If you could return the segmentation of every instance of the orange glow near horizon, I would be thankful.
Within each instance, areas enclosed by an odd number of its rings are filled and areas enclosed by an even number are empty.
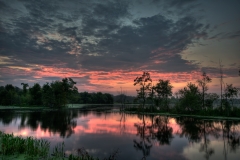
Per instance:
[[[140,77],[142,75],[142,71],[133,71],[117,70],[109,72],[105,71],[93,71],[79,70],[68,68],[54,66],[50,67],[49,66],[33,65],[29,65],[29,67],[8,66],[8,68],[4,68],[1,72],[9,75],[16,76],[21,75],[30,76],[34,78],[32,80],[28,78],[27,81],[31,82],[35,82],[37,83],[41,81],[43,84],[44,79],[50,77],[59,77],[58,81],[59,80],[65,77],[73,77],[73,80],[77,82],[76,86],[78,87],[80,92],[86,91],[89,92],[109,92],[113,94],[117,94],[122,89],[126,94],[131,95],[136,95],[136,89],[140,87],[134,86],[133,82],[136,77]],[[190,82],[196,83],[197,79],[201,78],[201,72],[199,71],[190,72],[166,73],[160,73],[156,71],[149,71],[151,75],[153,81],[153,85],[156,84],[159,79],[170,80],[170,82],[173,86],[173,93],[177,92],[177,91],[185,86]],[[209,76],[214,80],[209,85],[210,91],[219,92],[219,82],[218,75],[213,75],[213,77]],[[237,87],[240,87],[238,82],[239,82],[239,77],[230,77],[228,78],[224,78],[224,82],[229,84],[232,83]],[[59,64],[59,66],[64,65],[65,64]]]

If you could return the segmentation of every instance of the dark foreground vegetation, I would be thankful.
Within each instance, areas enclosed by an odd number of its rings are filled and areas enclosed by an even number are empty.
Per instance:
[[[152,84],[152,80],[149,72],[143,72],[143,75],[141,77],[137,77],[134,81],[134,85],[141,87],[137,91],[137,100],[140,105],[136,108],[128,108],[127,110],[131,111],[148,112],[166,112],[180,114],[191,114],[209,116],[225,116],[240,117],[240,108],[234,106],[235,102],[240,101],[237,99],[240,89],[233,86],[233,84],[224,84],[225,86],[223,90],[221,89],[221,95],[214,93],[207,93],[208,89],[208,84],[213,80],[203,72],[201,79],[196,81],[197,84],[192,83],[188,83],[187,86],[175,93],[175,97],[173,97],[172,89],[173,87],[169,80],[165,80],[159,79],[157,84],[155,85]],[[213,105],[216,101],[220,102],[217,107]]]
[[[29,137],[23,138],[19,136],[15,136],[12,134],[6,134],[0,131],[0,158],[3,159],[19,159],[19,158],[32,160],[39,159],[58,160],[60,159],[65,160],[63,159],[70,160],[99,160],[99,158],[96,158],[90,155],[89,154],[86,150],[82,148],[75,151],[76,152],[69,155],[66,155],[64,149],[64,143],[61,143],[54,147],[54,148],[51,154],[50,151],[50,144],[51,143],[46,140],[40,139],[36,139],[32,137]],[[107,158],[104,158],[104,160],[114,160],[116,159],[116,155],[118,151],[116,151]]]
[[[108,93],[103,93],[99,92],[95,93],[91,93],[85,92],[79,93],[77,87],[75,86],[76,82],[75,82],[70,78],[65,78],[60,81],[54,81],[51,83],[47,83],[42,86],[36,82],[31,88],[27,83],[21,83],[22,88],[17,87],[10,84],[8,84],[5,86],[0,86],[0,105],[7,106],[42,106],[58,108],[65,107],[68,103],[95,104],[113,104],[113,96]]]

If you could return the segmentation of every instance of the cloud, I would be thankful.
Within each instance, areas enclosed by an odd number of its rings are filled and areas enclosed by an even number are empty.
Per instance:
[[[209,32],[210,24],[202,22],[201,14],[197,14],[201,7],[198,0],[186,0],[180,1],[176,0],[162,1],[164,0],[144,1],[125,1],[109,0],[105,1],[91,0],[85,1],[73,0],[49,1],[45,0],[33,2],[29,0],[13,1],[0,0],[0,58],[1,80],[2,84],[13,81],[17,82],[18,79],[32,79],[37,78],[36,82],[58,80],[66,76],[75,77],[79,80],[78,86],[84,89],[91,89],[91,90],[111,88],[116,84],[129,86],[131,83],[128,76],[133,73],[130,77],[134,79],[137,76],[141,75],[142,70],[149,71],[156,74],[168,78],[175,77],[173,82],[181,82],[192,79],[191,73],[195,73],[200,70],[200,64],[195,60],[189,61],[183,57],[183,52],[192,46],[201,44],[203,40],[214,38],[220,38],[237,39],[239,36],[239,32],[221,32],[220,34],[210,37]],[[121,75],[128,77],[128,79],[124,79]],[[176,76],[181,73],[185,76]]]
[[[57,63],[63,64],[67,67],[76,69],[80,66],[83,68],[91,70],[112,70],[121,68],[128,69],[132,69],[137,68],[143,65],[151,66],[151,58],[158,56],[158,61],[166,61],[163,66],[163,70],[167,71],[168,59],[167,55],[161,56],[166,52],[171,53],[173,59],[169,60],[172,67],[173,61],[184,66],[182,71],[195,69],[196,66],[187,64],[188,62],[182,59],[179,53],[190,45],[194,40],[207,34],[201,30],[204,26],[196,21],[193,17],[184,17],[175,22],[159,14],[150,17],[135,19],[131,21],[132,26],[124,24],[124,21],[130,21],[129,3],[124,1],[120,2],[116,1],[108,1],[104,2],[90,1],[87,3],[82,3],[80,8],[75,7],[72,2],[63,1],[62,3],[57,3],[41,1],[34,3],[30,1],[23,1],[22,5],[24,5],[28,13],[23,16],[14,18],[12,22],[12,29],[7,29],[4,24],[0,28],[4,28],[5,32],[1,32],[1,44],[5,48],[0,54],[7,56],[12,56],[16,59],[20,59],[26,63],[35,64],[49,65]],[[80,20],[78,23],[68,23],[67,16],[74,21]],[[153,52],[155,55],[151,54],[153,50],[157,50],[162,47],[162,53]],[[150,69],[158,68],[159,66],[145,68]],[[73,7],[70,9],[64,8],[64,6]],[[92,8],[84,9],[84,5]]]
[[[163,64],[156,65],[153,67],[146,67],[146,69],[154,69],[163,67],[162,71],[173,71],[172,69],[168,70],[171,66],[175,67],[181,65],[181,71],[193,70],[197,68],[197,66],[181,58],[180,53],[190,45],[194,43],[194,40],[202,38],[206,36],[206,32],[202,31],[205,26],[197,22],[197,20],[191,17],[185,17],[174,22],[161,15],[156,15],[154,16],[145,18],[137,19],[133,21],[134,26],[123,26],[119,28],[116,28],[116,32],[100,37],[99,35],[98,43],[86,43],[83,49],[83,58],[81,62],[82,66],[88,69],[95,67],[102,70],[116,69],[120,67],[134,69],[144,65],[152,65],[152,59],[166,62]],[[92,56],[91,53],[98,53],[98,56]],[[87,28],[92,27],[86,25]],[[107,27],[104,32],[107,32]]]

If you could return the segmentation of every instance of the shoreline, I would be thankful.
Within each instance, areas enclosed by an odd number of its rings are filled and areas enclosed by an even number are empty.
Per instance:
[[[120,111],[114,110],[116,111],[103,110],[107,108],[103,107],[91,108],[93,107],[86,108],[84,107],[91,106],[99,106],[104,104],[76,104],[75,103],[72,107],[72,104],[68,104],[68,107],[62,108],[52,108],[40,106],[31,106],[27,107],[15,106],[0,106],[0,111],[6,110],[17,111],[23,110],[24,111],[41,111],[56,110],[60,110],[77,109],[81,109],[84,111],[94,111],[113,112],[122,112],[131,114],[135,114],[154,115],[170,116],[177,117],[187,117],[200,118],[210,120],[240,120],[240,117],[231,117],[217,116],[213,116],[195,115],[185,114],[167,113],[169,112],[163,113],[145,112],[144,113],[135,111]],[[103,105],[106,106],[110,106],[115,105],[119,106],[122,104],[105,104]]]

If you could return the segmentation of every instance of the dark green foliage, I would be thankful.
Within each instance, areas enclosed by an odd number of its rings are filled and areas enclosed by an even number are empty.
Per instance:
[[[50,144],[48,141],[44,140],[38,140],[31,137],[24,138],[20,137],[16,137],[12,135],[14,134],[6,134],[0,131],[0,149],[1,153],[0,155],[4,155],[2,156],[8,155],[25,154],[27,159],[28,158],[37,159],[42,158],[46,158],[48,155]]]
[[[42,101],[44,106],[46,106],[51,107],[53,104],[54,94],[53,96],[53,91],[50,85],[48,84],[50,83],[47,83],[43,85],[42,90]]]
[[[210,94],[206,94],[205,99],[205,105],[207,109],[213,109],[213,105],[214,101],[216,101],[219,97],[220,96],[215,93],[208,93]]]
[[[113,104],[114,100],[112,95],[108,93],[104,93],[100,92],[94,93],[83,92],[79,93],[79,98],[80,96],[79,103],[84,104]]]
[[[0,94],[1,100],[1,104],[4,105],[12,105],[13,103],[14,98],[15,94],[15,89],[13,85],[9,84],[7,84],[1,92]]]
[[[232,105],[233,107],[233,101],[234,97],[238,98],[237,97],[240,90],[237,88],[232,86],[234,85],[230,84],[226,84],[226,89],[225,87],[224,94],[225,100],[230,102]]]
[[[51,107],[58,108],[66,107],[66,104],[71,103],[94,104],[113,104],[114,100],[112,95],[108,93],[96,92],[98,93],[91,93],[85,92],[79,93],[75,82],[70,78],[64,78],[60,81],[54,81],[50,83],[45,83],[42,87],[37,83],[28,89],[28,83],[20,83],[23,87],[22,89],[13,86],[9,84],[5,86],[0,86],[0,105],[5,105],[5,106],[9,105],[28,106],[39,106],[43,105],[47,107]]]
[[[233,112],[233,108],[231,109],[236,101],[237,96],[239,92],[238,88],[232,86],[232,84],[226,86],[224,95],[225,99],[221,100],[221,106],[218,106],[222,109],[214,108],[214,102],[218,100],[219,96],[215,93],[206,93],[208,89],[207,84],[211,82],[211,78],[208,77],[204,71],[202,75],[202,79],[197,80],[198,86],[192,83],[188,83],[187,86],[175,93],[176,97],[172,97],[172,90],[173,86],[171,85],[169,80],[159,80],[155,86],[152,85],[152,81],[150,77],[150,73],[144,71],[142,77],[137,77],[134,81],[134,85],[138,85],[141,87],[137,91],[137,97],[135,103],[141,104],[140,107],[145,106],[145,108],[129,108],[126,110],[131,111],[154,112],[168,112],[178,114],[190,114],[215,116],[219,115],[220,116],[236,116],[236,115],[240,116],[239,112],[240,108],[235,108],[235,112]],[[200,88],[199,90],[198,85]]]
[[[34,85],[34,86],[29,88],[29,92],[31,97],[31,103],[30,101],[31,105],[40,105],[42,104],[42,100],[41,97],[42,99],[41,86],[37,83],[35,84]]]
[[[22,86],[23,84],[23,95],[25,96],[27,93],[27,87],[28,87],[30,86],[26,83],[21,83]]]
[[[58,108],[63,107],[65,103],[66,99],[66,94],[63,90],[62,82],[58,81],[53,82],[51,83],[51,87],[53,95],[52,99],[51,106]]]
[[[173,86],[171,85],[169,80],[165,80],[159,79],[159,81],[158,82],[154,88],[155,92],[156,90],[158,104],[160,105],[163,110],[169,110],[169,100],[168,100],[171,95],[172,97],[172,90]]]
[[[201,109],[201,96],[200,92],[198,88],[195,84],[189,83],[188,83],[186,87],[185,87],[179,91],[179,107],[181,108],[181,112],[185,113],[189,112],[190,113],[195,113]]]

